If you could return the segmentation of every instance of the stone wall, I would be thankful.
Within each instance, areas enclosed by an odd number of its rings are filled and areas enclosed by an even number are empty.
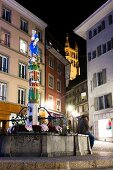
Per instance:
[[[89,153],[89,143],[88,136],[82,135],[74,135],[76,134],[70,135],[64,135],[66,136],[61,135],[48,133],[46,134],[28,133],[25,134],[21,133],[17,133],[19,134],[7,135],[0,135],[0,156],[43,156],[49,157],[58,156],[66,156],[71,155],[69,156],[77,155],[78,153],[82,155],[85,155]]]

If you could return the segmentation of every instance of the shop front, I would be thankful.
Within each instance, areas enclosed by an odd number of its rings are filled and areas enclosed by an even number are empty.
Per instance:
[[[100,140],[105,141],[113,142],[113,114],[112,112],[110,113],[105,113],[97,115],[94,116],[94,134],[96,138],[96,139]]]
[[[23,106],[20,105],[7,102],[0,102],[0,131],[1,133],[5,133],[8,127],[9,127],[9,122],[11,121],[8,121],[12,118],[10,118],[12,113],[18,114],[23,107]]]

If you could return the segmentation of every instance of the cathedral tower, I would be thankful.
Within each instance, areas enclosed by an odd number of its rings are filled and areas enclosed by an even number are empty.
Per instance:
[[[68,34],[66,35],[65,48],[65,56],[67,60],[71,63],[70,74],[70,80],[71,80],[75,79],[77,75],[80,75],[80,70],[78,58],[78,47],[76,42],[75,45],[75,49],[70,48],[69,39],[68,38]]]

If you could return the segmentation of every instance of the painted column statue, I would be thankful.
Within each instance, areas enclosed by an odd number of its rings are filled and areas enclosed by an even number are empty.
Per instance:
[[[27,125],[37,125],[38,123],[38,115],[39,99],[39,93],[40,77],[40,59],[38,47],[37,42],[39,41],[38,34],[37,35],[36,30],[32,30],[32,34],[31,41],[29,47],[30,52],[30,56],[28,64],[29,78],[29,87],[28,104],[28,111],[27,116],[29,119],[27,121]]]

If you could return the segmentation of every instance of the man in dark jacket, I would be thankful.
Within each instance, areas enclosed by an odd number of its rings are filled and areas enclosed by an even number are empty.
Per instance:
[[[94,137],[89,130],[89,128],[88,117],[86,115],[82,115],[80,119],[79,117],[78,124],[78,133],[80,134],[84,134],[89,136],[90,143],[91,149],[93,147],[94,143]]]

